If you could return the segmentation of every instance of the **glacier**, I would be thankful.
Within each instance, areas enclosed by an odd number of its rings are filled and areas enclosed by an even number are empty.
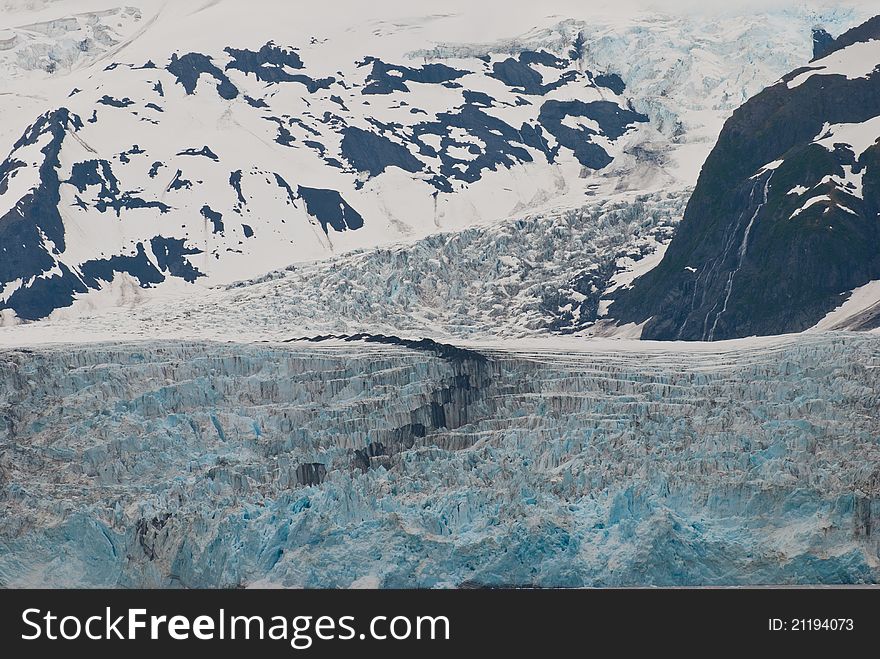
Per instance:
[[[191,587],[231,586],[339,587],[600,586],[877,583],[880,572],[878,533],[880,345],[876,334],[820,333],[683,347],[679,344],[565,339],[476,344],[454,349],[443,344],[339,339],[244,344],[200,341],[122,342],[5,349],[0,356],[0,585]]]

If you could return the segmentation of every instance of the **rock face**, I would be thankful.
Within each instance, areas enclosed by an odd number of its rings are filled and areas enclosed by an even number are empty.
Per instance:
[[[818,59],[828,54],[830,48],[834,42],[834,37],[825,30],[821,28],[814,28],[812,32],[813,40],[813,58]]]
[[[368,336],[292,344],[135,343],[4,351],[0,359],[0,586],[222,586],[265,585],[345,587],[364,577],[382,586],[540,585],[553,586],[832,583],[876,583],[879,579],[880,484],[877,410],[880,387],[880,342],[872,335],[813,335],[794,340],[774,339],[722,350],[609,352],[460,350],[442,344]]]
[[[609,313],[620,322],[644,323],[642,338],[708,340],[799,331],[811,327],[846,300],[852,290],[880,277],[880,73],[880,20],[878,16],[826,46],[822,57],[788,75],[747,102],[729,119],[704,167],[677,232],[660,264],[621,293]]]

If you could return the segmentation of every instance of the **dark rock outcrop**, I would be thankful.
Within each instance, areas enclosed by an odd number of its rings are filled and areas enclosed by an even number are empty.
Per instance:
[[[702,170],[683,219],[661,263],[618,295],[609,312],[617,323],[645,323],[641,338],[667,340],[711,340],[802,331],[812,326],[847,299],[848,292],[880,276],[880,144],[863,149],[835,141],[827,126],[862,123],[880,115],[880,69],[855,78],[838,73],[822,59],[791,73],[744,104],[728,120]],[[826,51],[832,54],[856,42],[880,39],[880,20],[875,19],[842,35]],[[826,134],[825,144],[815,143]]]

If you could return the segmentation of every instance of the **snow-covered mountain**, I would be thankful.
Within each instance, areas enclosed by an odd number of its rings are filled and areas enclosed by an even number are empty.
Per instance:
[[[609,314],[620,322],[640,324],[645,338],[706,340],[799,331],[815,326],[871,329],[880,326],[880,129],[880,15],[847,32],[823,47],[820,57],[786,75],[738,109],[728,121],[702,171],[682,221],[660,264],[620,293]]]
[[[478,10],[452,6],[448,14],[423,16],[397,6],[379,21],[361,9],[349,16],[318,9],[301,18],[287,3],[262,3],[258,14],[236,3],[136,3],[138,7],[42,2],[36,16],[11,12],[0,63],[13,82],[10,98],[19,128],[0,171],[0,312],[6,324],[43,318],[81,298],[111,306],[156,288],[193,290],[255,276],[297,261],[321,259],[347,251],[555,209],[579,208],[591,197],[688,188],[725,115],[755,91],[809,55],[816,24],[838,33],[860,10],[777,10],[765,16],[739,15],[719,23],[714,17],[636,12],[612,18],[579,14],[546,16],[534,9],[495,19],[490,30],[473,27]],[[45,99],[31,96],[45,83]]]

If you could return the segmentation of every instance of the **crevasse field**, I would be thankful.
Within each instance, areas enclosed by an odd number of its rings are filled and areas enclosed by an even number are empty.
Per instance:
[[[240,346],[218,343],[126,343],[4,351],[0,362],[2,426],[0,579],[6,586],[223,586],[352,587],[717,585],[874,582],[878,577],[877,495],[880,484],[877,407],[880,402],[880,341],[855,333],[712,344],[688,351],[659,344],[526,346],[515,350],[473,346],[472,350],[394,346],[362,340]]]

